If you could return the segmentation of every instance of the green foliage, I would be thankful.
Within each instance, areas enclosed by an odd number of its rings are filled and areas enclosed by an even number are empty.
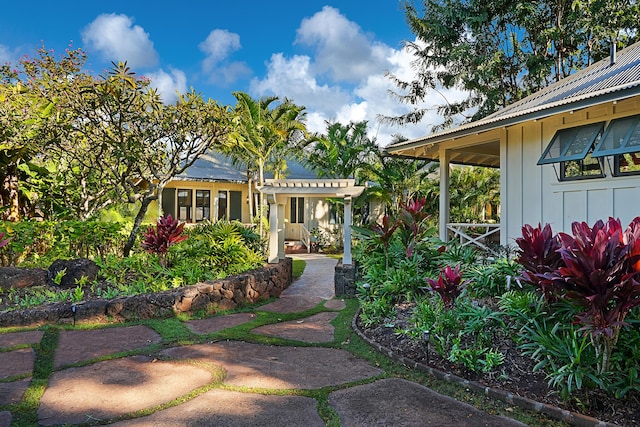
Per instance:
[[[259,239],[254,232],[247,231],[240,222],[218,221],[214,223],[202,223],[188,229],[189,239],[174,247],[170,254],[174,257],[174,264],[179,268],[186,263],[192,265],[196,263],[213,272],[215,277],[225,277],[232,274],[236,274],[259,267],[263,261],[263,254],[253,249],[258,246]]]
[[[506,258],[500,258],[492,262],[479,265],[475,265],[471,267],[469,275],[473,279],[469,281],[467,288],[478,298],[487,297],[498,297],[513,288],[518,288],[522,289],[523,284],[518,280],[521,270],[521,266],[513,260]]]
[[[0,254],[1,265],[46,267],[56,259],[65,259],[82,257],[93,258],[119,253],[124,240],[122,233],[124,227],[119,223],[107,223],[94,220],[86,221],[40,221],[26,220],[19,222],[0,222],[0,227],[11,239]]]

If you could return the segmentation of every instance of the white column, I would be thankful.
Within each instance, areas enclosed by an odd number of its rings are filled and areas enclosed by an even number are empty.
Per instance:
[[[352,212],[352,200],[351,196],[346,196],[344,199],[344,222],[343,226],[344,242],[343,265],[352,265],[351,240],[351,234]]]
[[[278,223],[277,225],[278,229],[278,259],[281,260],[285,259],[285,252],[284,248],[285,238],[284,219],[285,215],[285,204],[277,204],[278,213],[277,211]]]
[[[270,206],[269,221],[270,230],[269,235],[269,244],[268,263],[274,264],[279,262],[279,253],[278,244],[279,240],[278,225],[278,207],[275,194],[267,194],[267,200]]]
[[[442,241],[447,241],[448,239],[447,225],[450,219],[450,202],[449,187],[450,177],[449,172],[450,154],[446,149],[441,146],[439,151],[440,173],[440,187],[439,210],[439,236]]]

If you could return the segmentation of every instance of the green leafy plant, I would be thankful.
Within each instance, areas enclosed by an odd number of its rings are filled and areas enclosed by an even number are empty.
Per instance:
[[[56,274],[52,279],[54,283],[58,286],[60,286],[64,277],[66,274],[66,268],[64,268],[56,273]]]
[[[144,250],[157,255],[161,266],[167,267],[167,255],[169,247],[186,239],[189,236],[183,235],[184,224],[175,219],[169,214],[168,216],[159,218],[155,226],[148,227],[144,234],[144,240],[141,245]]]

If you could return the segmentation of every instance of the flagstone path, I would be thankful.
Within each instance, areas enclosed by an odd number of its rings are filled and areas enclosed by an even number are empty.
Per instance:
[[[295,320],[280,321],[250,329],[253,334],[290,340],[292,345],[272,345],[214,339],[191,345],[163,345],[161,334],[146,326],[113,326],[92,330],[61,330],[53,359],[54,370],[40,399],[38,410],[38,426],[90,424],[119,426],[325,426],[317,408],[323,405],[314,397],[313,391],[331,387],[327,404],[338,414],[343,426],[523,426],[516,421],[487,414],[422,386],[399,378],[382,378],[382,370],[344,350],[311,345],[334,342],[334,328],[331,323],[346,304],[333,296],[333,273],[336,260],[317,254],[295,255],[308,261],[305,271],[275,302],[256,308],[254,312],[232,314],[185,322],[186,327],[206,340],[208,335],[254,321],[261,313],[293,313],[305,311],[322,304],[322,312]],[[41,330],[0,334],[0,427],[10,427],[12,417],[11,409],[22,400],[29,385],[35,360],[34,346],[44,337]]]

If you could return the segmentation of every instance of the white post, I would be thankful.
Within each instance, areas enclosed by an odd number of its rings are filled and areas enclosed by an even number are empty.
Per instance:
[[[344,199],[344,223],[343,225],[344,242],[343,265],[352,265],[351,242],[351,234],[352,212],[352,200],[351,196],[346,196]]]
[[[450,153],[445,148],[441,147],[439,152],[440,174],[440,187],[439,210],[439,235],[441,240],[446,242],[448,239],[448,235],[447,224],[449,223],[450,215],[450,200],[449,189],[450,177],[449,173]]]
[[[278,245],[279,241],[278,224],[278,207],[275,194],[267,194],[267,199],[270,206],[269,221],[270,230],[269,235],[269,244],[268,263],[273,264],[278,263],[279,259],[279,250]]]
[[[277,226],[278,230],[278,259],[281,260],[285,259],[285,252],[284,247],[285,240],[284,217],[285,208],[284,204],[277,204],[278,213],[277,211],[278,222]]]

